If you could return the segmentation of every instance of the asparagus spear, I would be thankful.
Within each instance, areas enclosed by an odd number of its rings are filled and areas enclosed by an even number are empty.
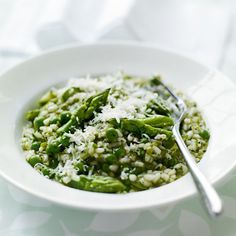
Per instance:
[[[106,176],[96,176],[94,175],[92,176],[81,175],[76,178],[72,179],[67,185],[66,183],[67,186],[72,187],[78,189],[89,191],[97,192],[112,193],[116,193],[125,191],[126,188],[124,184],[120,181],[114,178]]]
[[[33,109],[35,110],[31,110],[27,112],[25,116],[27,117],[25,118],[29,121],[32,121],[39,115],[40,111],[39,109]]]
[[[79,87],[72,87],[68,89],[62,94],[62,98],[61,96],[63,102],[66,102],[69,98],[70,97],[79,92],[83,92],[82,91]]]
[[[107,101],[107,99],[110,89],[108,89],[98,94],[87,99],[87,101],[76,110],[74,112],[72,115],[70,120],[56,131],[58,134],[62,134],[66,132],[72,131],[73,127],[76,126],[77,126],[85,120],[91,119],[90,118],[94,115],[92,114],[100,108],[100,107],[105,105]]]
[[[56,98],[56,95],[54,91],[50,90],[50,91],[43,95],[39,100],[39,105],[42,106],[49,102],[51,99]]]
[[[106,89],[106,90],[94,96],[91,96],[86,102],[87,107],[88,107],[86,111],[85,112],[84,119],[87,120],[91,118],[93,116],[94,112],[94,111],[98,111],[100,108],[106,104],[107,100],[110,90],[111,89]]]
[[[68,111],[63,111],[60,115],[60,119],[59,119],[61,124],[63,125],[68,122],[71,118],[71,113]]]
[[[122,119],[121,122],[121,128],[126,131],[130,132],[136,135],[140,135],[143,133],[144,133],[151,137],[155,137],[158,134],[164,134],[168,136],[166,137],[170,137],[172,136],[172,132],[168,130],[160,128],[157,128],[145,123],[145,118],[144,120],[140,119]],[[148,122],[152,123],[153,121],[148,120]],[[169,123],[169,120],[168,121]]]
[[[161,128],[169,126],[173,126],[174,124],[173,120],[169,117],[161,115],[156,115],[156,116],[148,118],[142,119],[140,119],[141,122],[142,120],[145,124],[150,125],[157,128]]]
[[[170,113],[171,113],[169,109],[165,103],[164,100],[159,97],[154,101],[151,101],[149,105],[147,106],[156,112],[156,114],[164,115],[167,116],[165,115],[170,115]]]
[[[73,132],[73,129],[84,121],[90,119],[93,115],[94,111],[98,111],[98,109],[102,106],[106,104],[108,96],[110,89],[108,89],[104,91],[87,99],[87,101],[82,105],[72,114],[70,119],[62,126],[56,131],[59,136],[57,139],[48,144],[47,150],[46,150],[48,154],[54,154],[60,152],[61,149],[69,144],[69,138],[65,136],[63,136],[63,134],[69,132]]]

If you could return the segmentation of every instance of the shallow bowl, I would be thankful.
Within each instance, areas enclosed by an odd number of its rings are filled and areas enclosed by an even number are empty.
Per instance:
[[[211,136],[209,147],[207,151],[199,165],[200,169],[211,183],[214,184],[222,180],[235,165],[236,141],[235,137],[236,131],[236,115],[235,111],[236,103],[236,87],[229,79],[219,72],[183,55],[149,45],[130,43],[99,43],[95,44],[70,46],[47,52],[26,61],[10,69],[0,76],[0,108],[1,114],[0,131],[0,173],[5,179],[24,191],[41,198],[66,206],[88,210],[123,211],[154,207],[163,207],[169,204],[177,202],[197,193],[190,174],[188,174],[174,182],[161,187],[145,191],[126,194],[109,194],[88,192],[69,188],[45,178],[35,171],[25,160],[20,145],[20,138],[22,130],[23,114],[35,102],[37,97],[44,91],[56,84],[61,83],[73,76],[93,75],[111,73],[122,70],[126,73],[143,76],[148,76],[158,73],[169,83],[188,94],[197,102],[205,117],[210,128]]]

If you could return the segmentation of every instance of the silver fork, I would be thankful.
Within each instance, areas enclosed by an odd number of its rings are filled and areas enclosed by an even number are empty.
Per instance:
[[[194,158],[186,146],[184,142],[180,133],[180,125],[185,116],[187,112],[187,108],[185,102],[179,97],[167,86],[161,81],[159,81],[160,83],[176,101],[176,103],[181,113],[179,117],[175,119],[175,123],[173,127],[173,134],[176,140],[176,142],[186,162],[194,181],[197,188],[206,207],[206,209],[210,216],[214,217],[218,216],[222,213],[223,209],[222,201],[221,200],[219,196],[213,187],[208,181],[201,171],[199,169],[194,159]]]

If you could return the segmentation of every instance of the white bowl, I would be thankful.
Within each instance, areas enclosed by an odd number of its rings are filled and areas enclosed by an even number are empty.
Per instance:
[[[35,102],[37,95],[40,95],[43,91],[60,82],[65,81],[70,77],[88,74],[98,74],[111,73],[120,70],[133,74],[150,76],[155,73],[161,74],[167,82],[188,93],[196,100],[204,113],[211,131],[210,145],[207,152],[198,166],[212,184],[222,179],[235,165],[236,141],[235,137],[236,131],[236,116],[234,110],[236,106],[236,89],[233,83],[220,73],[184,56],[172,52],[141,44],[127,43],[98,43],[96,44],[67,47],[45,53],[19,64],[2,75],[0,79],[0,108],[1,114],[0,131],[0,173],[8,181],[27,192],[36,196],[62,205],[89,210],[131,210],[152,207],[161,207],[188,197],[196,193],[196,189],[189,174],[170,184],[150,190],[126,194],[109,194],[88,192],[69,188],[47,179],[35,171],[25,160],[20,145],[20,137],[22,130],[23,115],[27,108]]]

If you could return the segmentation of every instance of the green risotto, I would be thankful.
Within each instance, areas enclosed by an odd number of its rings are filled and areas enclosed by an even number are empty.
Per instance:
[[[68,81],[65,87],[59,88],[53,88],[40,98],[36,108],[26,113],[27,122],[23,129],[21,143],[27,161],[33,168],[46,177],[69,187],[89,191],[109,193],[118,193],[144,190],[161,186],[174,181],[187,173],[188,169],[173,136],[172,130],[174,123],[174,117],[179,116],[179,111],[173,99],[158,81],[160,77],[144,78],[128,76],[122,73],[97,77],[73,78]],[[188,112],[181,125],[181,134],[188,148],[198,163],[207,149],[208,141],[210,136],[205,123],[195,103],[179,93],[178,95],[184,99],[188,108]]]

